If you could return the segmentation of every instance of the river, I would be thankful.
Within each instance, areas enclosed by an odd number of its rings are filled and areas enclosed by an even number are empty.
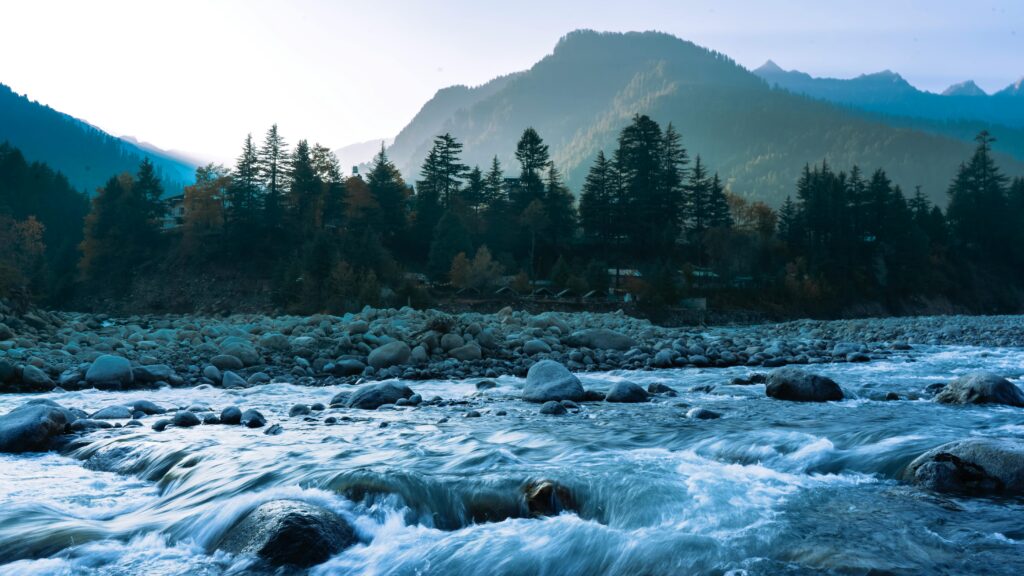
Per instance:
[[[728,385],[730,378],[750,373],[748,367],[581,374],[585,387],[604,389],[617,379],[668,384],[680,394],[641,404],[586,403],[578,413],[550,417],[516,398],[522,379],[499,377],[497,388],[477,395],[474,380],[407,383],[425,398],[465,399],[470,403],[389,411],[327,410],[308,420],[287,415],[293,403],[327,403],[342,387],[314,388],[274,383],[241,390],[195,388],[126,392],[87,391],[0,397],[0,414],[40,396],[89,411],[141,397],[169,407],[205,403],[217,410],[231,404],[258,409],[284,432],[267,436],[262,429],[212,425],[152,431],[153,415],[144,419],[144,427],[97,430],[60,453],[0,456],[0,574],[210,575],[251,573],[251,560],[213,550],[222,534],[258,503],[282,498],[306,500],[335,511],[353,523],[362,542],[308,570],[309,574],[580,574],[1021,574],[1024,570],[1024,500],[961,498],[930,493],[898,481],[899,471],[916,456],[939,444],[973,435],[1024,438],[1024,410],[1005,406],[948,406],[921,399],[882,401],[887,391],[918,398],[926,386],[972,370],[985,369],[1018,381],[1024,373],[1024,353],[1020,349],[923,346],[868,364],[821,364],[813,369],[840,382],[848,399],[819,405],[767,399],[763,385]],[[570,491],[573,509],[548,518],[516,514],[524,485],[536,480],[554,481]],[[686,412],[695,405],[723,414],[718,420],[687,419]],[[340,419],[334,426],[322,422],[329,415]],[[471,409],[482,413],[478,418],[463,417]]]

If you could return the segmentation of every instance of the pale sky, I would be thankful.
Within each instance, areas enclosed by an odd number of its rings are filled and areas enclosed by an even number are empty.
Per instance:
[[[210,1],[0,0],[0,82],[31,98],[88,121],[115,135],[132,135],[160,146],[226,162],[235,156],[246,133],[261,134],[275,121],[291,144],[302,137],[334,147],[396,134],[438,89],[453,84],[478,85],[498,75],[525,69],[547,54],[563,34],[578,28],[618,31],[661,30],[727,54],[750,69],[770,58],[785,68],[802,70],[817,76],[845,77],[891,68],[922,89],[940,91],[951,83],[972,79],[990,93],[1024,76],[1024,1],[802,1],[770,2],[633,0],[629,1],[441,0],[422,1],[348,0]]]

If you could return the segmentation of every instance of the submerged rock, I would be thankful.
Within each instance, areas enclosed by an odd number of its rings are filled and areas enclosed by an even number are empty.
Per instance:
[[[91,419],[98,420],[121,419],[131,419],[134,412],[130,407],[118,405],[106,407],[91,415]]]
[[[351,408],[374,410],[386,404],[395,404],[400,398],[410,398],[414,393],[408,386],[394,381],[363,385],[348,398],[347,406]]]
[[[945,444],[926,452],[914,460],[904,471],[904,479],[931,490],[942,492],[955,492],[979,495],[998,494],[1024,495],[1024,441],[1015,439],[971,438]]]
[[[562,415],[567,413],[567,410],[565,406],[559,402],[555,401],[548,401],[543,404],[539,410],[540,414],[549,415]]]
[[[523,399],[530,402],[543,402],[564,400],[583,401],[585,394],[582,385],[576,376],[560,363],[550,360],[543,360],[534,364],[528,371],[526,382],[523,388]]]
[[[357,542],[355,531],[345,519],[326,509],[305,502],[289,500],[278,500],[261,504],[230,529],[218,544],[217,548],[236,554],[249,554],[254,555],[274,566],[286,566],[307,567],[322,563],[332,556]]]
[[[646,402],[649,398],[649,393],[635,383],[628,381],[620,381],[613,384],[605,398],[606,402],[625,403],[631,403]]]
[[[250,428],[258,428],[263,426],[267,423],[265,417],[258,411],[254,409],[249,409],[242,413],[240,419],[240,424]]]
[[[768,376],[766,386],[766,394],[770,397],[783,400],[813,402],[821,402],[841,400],[845,397],[842,390],[833,380],[826,377],[810,373],[795,367],[787,366],[775,370]]]
[[[549,480],[542,480],[527,484],[524,489],[527,508],[531,516],[554,516],[565,510],[574,510],[576,506],[571,492],[565,487]]]
[[[192,427],[201,424],[201,420],[194,412],[187,410],[180,410],[174,414],[173,420],[173,424],[178,427]]]
[[[236,406],[230,406],[223,409],[220,415],[220,420],[222,424],[229,425],[237,425],[241,423],[242,411]]]
[[[996,374],[985,372],[974,372],[957,378],[940,389],[934,399],[937,403],[952,404],[1002,404],[1020,407],[1024,407],[1024,392],[1006,379]]]
[[[51,442],[54,438],[64,433],[68,425],[77,419],[67,410],[55,403],[49,402],[30,403],[30,402],[15,409],[0,418],[0,452],[13,453],[44,451],[48,450]]]

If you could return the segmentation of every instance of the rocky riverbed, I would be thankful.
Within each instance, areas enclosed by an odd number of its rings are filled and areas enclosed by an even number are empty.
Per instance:
[[[0,469],[0,572],[7,574],[246,574],[250,573],[523,574],[1019,573],[1024,505],[1024,317],[961,317],[795,322],[763,326],[670,329],[618,314],[468,314],[370,309],[344,317],[110,317],[37,311],[0,317]]]
[[[435,311],[365,309],[361,313],[342,316],[276,317],[245,315],[216,318],[193,316],[138,316],[115,318],[99,315],[36,311],[18,316],[0,306],[0,392],[22,392],[95,388],[108,390],[208,384],[236,389],[275,381],[324,386],[394,378],[415,380],[523,375],[540,358],[561,362],[573,372],[592,371],[745,366],[771,368],[785,365],[878,360],[920,344],[1011,347],[1024,346],[1024,320],[1020,317],[937,317],[827,321],[802,321],[744,327],[666,328],[620,314],[562,313],[529,314],[506,309],[492,315],[474,314],[450,315]]]

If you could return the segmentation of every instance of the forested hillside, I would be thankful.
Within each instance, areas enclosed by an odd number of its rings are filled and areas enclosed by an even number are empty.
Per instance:
[[[661,123],[674,123],[687,147],[700,149],[706,160],[717,167],[728,188],[738,195],[779,205],[804,164],[826,161],[835,165],[866,165],[882,167],[905,189],[920,185],[929,199],[944,205],[946,187],[960,159],[970,154],[972,144],[906,127],[898,127],[831,104],[775,89],[725,56],[663,33],[603,33],[579,31],[566,35],[551,54],[523,73],[517,74],[471,99],[456,101],[448,91],[441,91],[409,125],[437,127],[434,132],[447,131],[465,143],[464,162],[484,167],[495,150],[505,165],[513,160],[511,152],[523,126],[534,126],[550,145],[552,158],[573,188],[581,186],[586,168],[600,150],[612,148],[619,129],[636,113],[647,114]],[[397,137],[391,155],[404,174],[415,174],[429,147],[428,131],[406,130]],[[1024,163],[1000,156],[1000,162],[1010,174],[1024,174]]]
[[[151,159],[169,194],[178,193],[191,181],[195,167],[182,161],[141,148],[132,143],[112,136],[86,123],[15,93],[7,86],[0,84],[0,142],[7,142],[16,147],[31,161],[45,162],[48,166],[62,173],[74,187],[91,194],[112,174],[134,171],[143,157]]]

